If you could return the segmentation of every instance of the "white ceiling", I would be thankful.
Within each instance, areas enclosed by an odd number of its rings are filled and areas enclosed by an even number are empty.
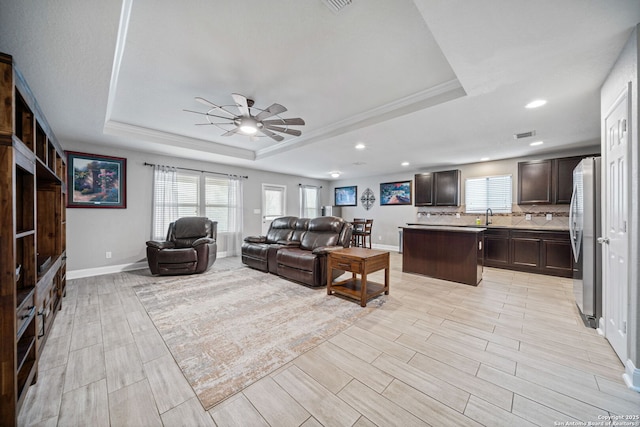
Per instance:
[[[320,0],[153,1],[0,0],[0,51],[12,54],[33,90],[58,139],[137,150],[324,179],[337,169],[345,179],[407,171],[399,163],[409,161],[412,172],[429,167],[477,162],[483,157],[499,159],[548,153],[599,144],[599,89],[633,28],[640,20],[640,0],[357,0],[336,14]],[[306,122],[300,137],[287,136],[281,144],[265,137],[253,142],[246,136],[221,137],[223,131],[213,126],[195,126],[205,118],[182,110],[208,110],[194,99],[197,95],[234,110],[231,93],[237,92],[255,100],[255,107],[263,109],[276,102],[289,108],[282,118],[302,117]],[[536,98],[548,99],[546,107],[527,111],[523,105]],[[536,137],[515,141],[512,134],[535,129]],[[541,147],[528,146],[532,140],[545,140]],[[368,147],[361,152],[353,148],[359,141]]]

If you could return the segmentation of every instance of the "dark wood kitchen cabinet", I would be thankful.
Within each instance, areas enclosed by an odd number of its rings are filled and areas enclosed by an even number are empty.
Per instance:
[[[485,266],[504,268],[509,265],[509,249],[510,231],[507,229],[492,229],[490,228],[485,231],[484,240],[485,247],[484,254],[484,262]]]
[[[433,179],[434,173],[430,172],[426,172],[428,173],[415,174],[414,178],[415,190],[415,195],[414,202],[415,206],[434,206],[433,193]]]
[[[555,159],[554,166],[554,179],[553,188],[554,204],[570,204],[573,191],[573,171],[578,164],[584,157],[582,156],[575,157],[571,157]]]
[[[523,162],[518,162],[518,204],[550,204],[552,201],[551,186],[552,188],[552,172],[553,170],[552,159],[546,160],[539,160]]]
[[[573,180],[573,170],[578,163],[587,156],[576,156],[570,157],[520,162],[518,164],[518,205],[531,204],[569,204],[571,199]]]
[[[527,272],[564,277],[572,277],[573,269],[573,261],[568,231],[550,231],[495,228],[489,228],[485,231],[484,242],[485,246],[484,255],[484,265],[488,267],[495,267]]]
[[[415,175],[414,179],[415,183],[415,206],[460,206],[460,187],[461,175],[459,170],[450,170],[448,171],[430,172]]]

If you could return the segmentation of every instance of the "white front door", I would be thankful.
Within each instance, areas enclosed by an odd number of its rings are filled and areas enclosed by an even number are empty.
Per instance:
[[[274,219],[285,215],[286,209],[286,186],[267,184],[262,184],[262,235],[266,235],[273,220]]]
[[[603,251],[603,311],[605,336],[623,363],[628,359],[627,339],[627,303],[629,299],[629,279],[628,250],[629,246],[628,229],[628,156],[629,100],[630,87],[625,89],[610,108],[602,126],[605,136],[603,155],[604,198],[602,235]]]

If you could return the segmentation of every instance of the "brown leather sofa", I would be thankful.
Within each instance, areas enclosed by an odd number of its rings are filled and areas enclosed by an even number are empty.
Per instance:
[[[311,219],[303,218],[285,217],[274,220],[266,236],[246,237],[242,247],[242,261],[249,266],[284,277],[291,280],[315,287],[326,285],[327,255],[328,251],[349,247],[351,240],[352,225],[341,218],[328,216]],[[334,279],[344,273],[336,269],[333,274]]]
[[[294,230],[298,217],[287,216],[274,219],[271,224],[266,236],[256,236],[246,237],[242,246],[241,251],[242,262],[251,267],[265,272],[269,271],[269,259],[272,258],[273,273],[275,273],[275,254],[278,249],[292,240]]]
[[[177,220],[169,225],[166,241],[147,241],[147,260],[152,274],[167,275],[176,275],[202,273],[208,269],[215,262],[217,254],[217,222],[204,217],[185,217]]]

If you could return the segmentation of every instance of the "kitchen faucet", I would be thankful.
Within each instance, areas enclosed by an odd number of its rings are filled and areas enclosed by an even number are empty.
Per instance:
[[[485,225],[487,225],[491,224],[490,218],[490,214],[492,217],[493,213],[491,208],[487,208],[486,213]]]

